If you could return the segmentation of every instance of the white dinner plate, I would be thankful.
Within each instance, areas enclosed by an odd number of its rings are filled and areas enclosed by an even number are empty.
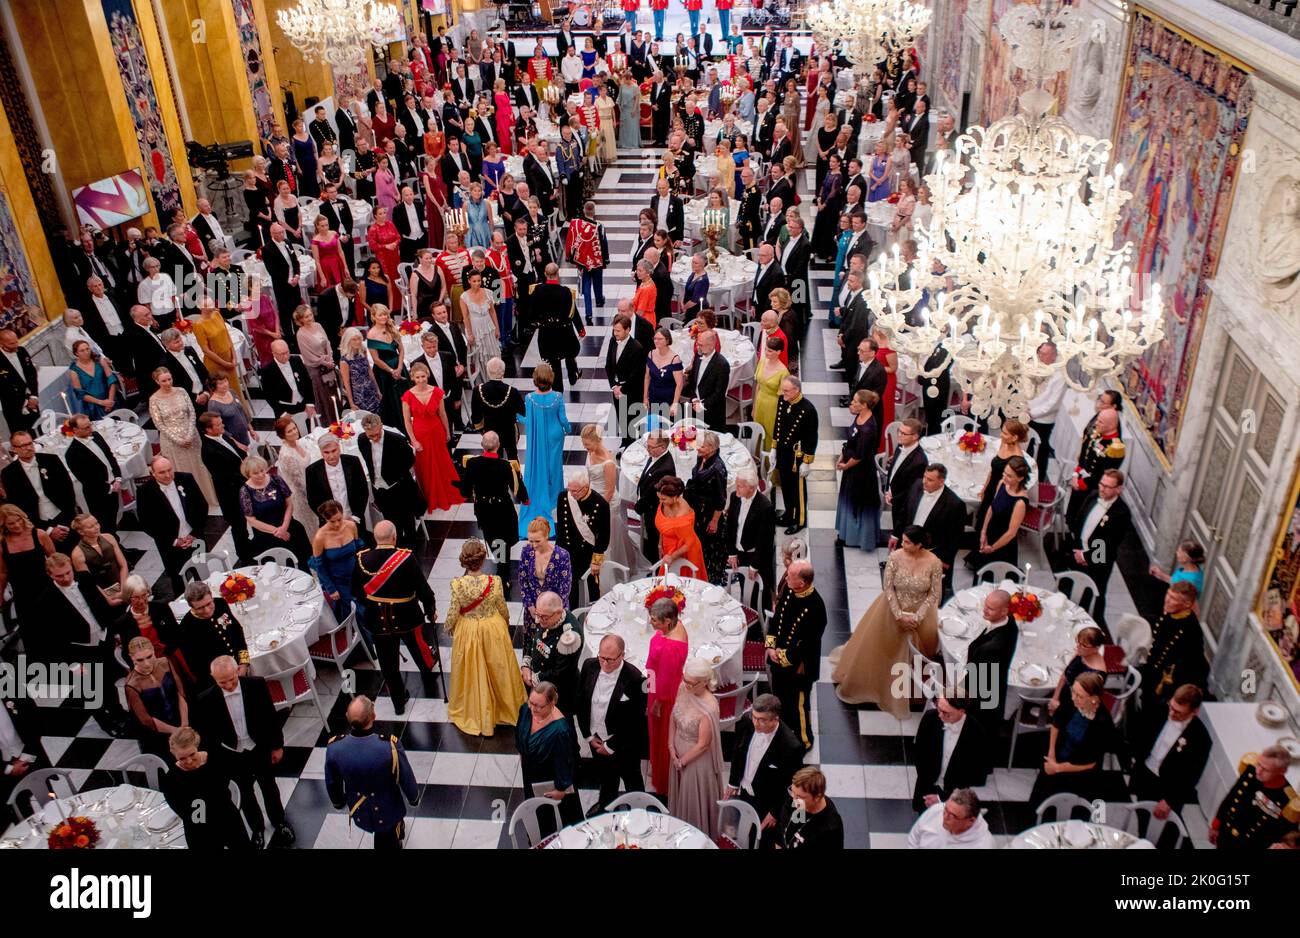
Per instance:
[[[317,614],[311,607],[305,606],[295,606],[290,613],[290,618],[293,623],[304,625],[308,624],[316,618]]]
[[[160,833],[172,829],[180,820],[170,807],[164,806],[144,821],[145,829],[152,833]]]
[[[284,643],[286,636],[284,630],[280,629],[272,629],[255,637],[253,643],[255,648],[260,651],[270,651],[279,647]]]
[[[108,809],[113,812],[124,811],[132,805],[135,799],[135,795],[132,789],[126,786],[122,786],[113,790],[107,797],[106,802]]]
[[[719,620],[716,627],[720,633],[730,636],[737,635],[746,630],[746,624],[743,618],[738,619],[734,617],[727,617]]]
[[[1019,670],[1019,678],[1025,685],[1033,687],[1042,687],[1048,684],[1050,676],[1048,670],[1037,664],[1024,664]]]
[[[724,659],[724,653],[719,645],[712,643],[704,643],[697,647],[694,653],[694,656],[702,659],[714,666],[720,665]]]
[[[589,613],[586,620],[586,628],[593,633],[603,633],[608,631],[612,628],[613,622],[609,617],[603,614],[591,614]]]
[[[979,598],[972,590],[963,590],[957,594],[955,598],[958,606],[963,609],[970,610],[974,610],[979,604]]]

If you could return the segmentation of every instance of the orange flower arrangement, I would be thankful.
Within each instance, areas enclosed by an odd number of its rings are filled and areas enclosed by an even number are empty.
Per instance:
[[[60,431],[63,436],[69,438],[74,436],[74,428],[72,418],[69,418],[62,423],[60,427]]]
[[[355,431],[351,424],[335,421],[329,425],[329,432],[337,438],[341,440],[349,440],[355,436]]]
[[[96,826],[90,819],[80,816],[75,816],[62,821],[51,830],[47,839],[47,847],[52,850],[75,849],[91,849],[99,842],[100,835]]]
[[[221,584],[219,590],[222,597],[227,603],[243,603],[251,599],[256,594],[256,584],[248,577],[239,573],[230,573]]]
[[[957,446],[960,451],[971,454],[978,454],[985,451],[987,443],[983,436],[978,431],[970,431],[965,433],[958,439]]]
[[[670,437],[671,442],[678,447],[680,451],[685,452],[689,444],[694,442],[697,436],[697,429],[693,426],[689,425],[677,429],[673,431]]]
[[[406,319],[399,322],[399,331],[404,335],[411,336],[420,333],[421,324],[415,320]]]
[[[684,611],[685,603],[685,595],[679,588],[662,583],[649,591],[645,600],[645,607],[648,611],[657,600],[665,598],[670,599],[676,604],[679,612]]]
[[[1042,614],[1042,605],[1036,594],[1019,591],[1011,597],[1009,604],[1009,611],[1016,620],[1023,623],[1032,622]]]
[[[182,333],[189,333],[193,331],[193,323],[191,320],[178,316],[174,325],[177,330]]]

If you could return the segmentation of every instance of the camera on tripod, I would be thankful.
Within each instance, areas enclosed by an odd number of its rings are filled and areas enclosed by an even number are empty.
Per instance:
[[[205,145],[194,141],[187,141],[186,146],[189,163],[193,168],[213,171],[221,176],[229,175],[229,163],[235,160],[252,157],[254,153],[253,142],[245,140],[224,144]]]

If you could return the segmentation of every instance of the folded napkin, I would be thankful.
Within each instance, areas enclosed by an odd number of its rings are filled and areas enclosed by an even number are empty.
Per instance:
[[[1045,610],[1053,612],[1060,612],[1066,609],[1068,604],[1068,598],[1062,593],[1057,592],[1049,595],[1041,602]]]
[[[1009,593],[1014,594],[1019,589],[1019,585],[1008,578],[1003,580],[998,588]]]

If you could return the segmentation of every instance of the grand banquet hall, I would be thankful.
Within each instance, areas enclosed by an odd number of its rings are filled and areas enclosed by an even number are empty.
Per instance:
[[[1296,849],[1300,839],[1300,388],[1291,366],[1300,347],[1300,17],[1295,4],[1244,0],[493,0],[12,0],[0,5],[0,728],[0,848],[964,849]]]

